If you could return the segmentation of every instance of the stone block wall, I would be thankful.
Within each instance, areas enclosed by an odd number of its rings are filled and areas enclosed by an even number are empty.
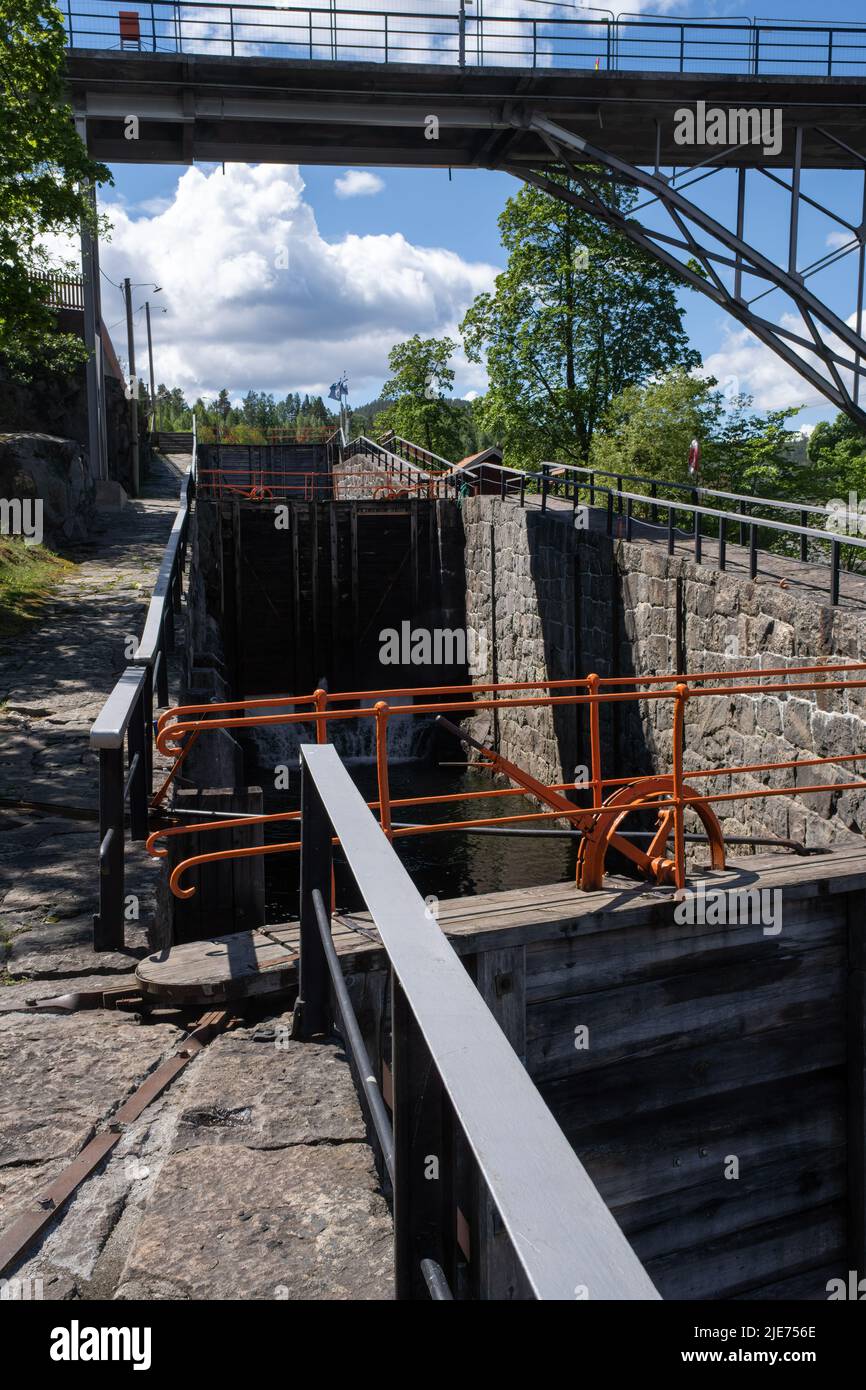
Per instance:
[[[575,531],[569,514],[541,513],[488,497],[469,500],[463,504],[467,622],[487,632],[487,670],[476,680],[519,681],[563,678],[595,672],[602,676],[761,669],[866,659],[866,616],[767,582],[749,582],[668,554],[662,546],[614,541],[595,531]],[[795,692],[693,698],[687,711],[685,764],[687,771],[866,752],[866,691]],[[717,808],[727,833],[791,838],[813,847],[858,841],[866,828],[866,796],[858,791],[833,792],[832,785],[856,778],[858,764],[839,764],[713,779],[713,791],[827,784],[827,793],[723,803]],[[481,712],[471,723],[473,733],[547,782],[572,780],[575,765],[589,763],[587,718],[573,708]],[[647,700],[603,707],[601,719],[604,774],[609,776],[670,770],[672,702]],[[693,784],[709,792],[709,781]]]

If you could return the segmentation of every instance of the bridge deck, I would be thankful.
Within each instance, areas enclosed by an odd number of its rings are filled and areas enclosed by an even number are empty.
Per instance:
[[[559,69],[467,68],[459,71],[443,65],[341,62],[140,52],[134,54],[76,48],[67,53],[67,83],[75,110],[86,117],[90,154],[111,164],[205,160],[470,168],[499,166],[505,157],[512,166],[555,162],[555,156],[536,133],[519,129],[522,114],[534,108],[589,140],[603,132],[607,151],[637,164],[687,167],[707,160],[707,146],[675,144],[673,112],[701,100],[724,107],[768,107],[782,109],[782,146],[778,154],[764,154],[761,146],[746,144],[726,152],[726,163],[734,166],[791,167],[795,127],[808,124],[811,133],[802,154],[805,168],[860,168],[864,132],[862,78],[759,74],[612,72]],[[124,121],[131,110],[140,117],[139,139],[126,139]],[[438,139],[427,138],[425,120],[432,113],[439,119]]]

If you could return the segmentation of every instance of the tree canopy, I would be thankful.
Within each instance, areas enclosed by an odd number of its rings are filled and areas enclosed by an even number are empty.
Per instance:
[[[486,362],[490,383],[482,411],[483,424],[497,432],[512,464],[523,467],[547,457],[578,464],[587,461],[596,431],[611,400],[623,391],[675,366],[690,368],[700,365],[700,355],[689,347],[676,294],[678,279],[646,253],[578,208],[527,185],[508,201],[498,221],[509,260],[492,293],[479,295],[460,324],[468,358]],[[604,184],[602,194],[626,214],[636,198],[633,191]],[[561,175],[558,181],[571,190],[573,181]]]
[[[68,371],[86,359],[86,349],[77,335],[57,333],[55,313],[47,306],[47,286],[36,277],[53,272],[77,272],[78,266],[62,266],[45,248],[43,238],[52,234],[78,234],[82,220],[97,223],[87,185],[112,181],[108,168],[90,159],[76,129],[63,90],[65,32],[59,10],[45,0],[4,0],[0,16],[0,303],[0,353],[10,374],[26,379],[36,366]]]
[[[387,403],[385,410],[376,420],[377,428],[390,427],[399,435],[452,461],[461,457],[464,435],[460,409],[450,398],[455,374],[449,363],[457,345],[450,339],[423,339],[417,333],[411,338],[395,345],[389,353],[390,378],[383,387],[382,394]]]
[[[803,489],[803,470],[792,447],[794,437],[786,424],[798,409],[776,410],[763,415],[752,413],[752,398],[743,393],[727,400],[713,377],[696,377],[680,367],[646,383],[626,387],[607,407],[592,441],[590,459],[594,468],[673,481],[687,481],[689,446],[694,437],[699,440],[701,451],[700,476],[704,484],[728,490],[786,495],[786,486]]]

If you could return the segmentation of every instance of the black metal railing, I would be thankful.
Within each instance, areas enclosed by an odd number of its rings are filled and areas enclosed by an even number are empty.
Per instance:
[[[459,486],[459,476],[446,471],[451,465],[417,446],[391,436],[386,443],[380,443],[362,435],[348,442],[339,430],[331,458],[331,471],[337,479],[336,469],[354,458],[367,459],[386,476],[390,484],[396,484],[419,496],[424,496],[425,486],[428,482],[436,496],[456,496]],[[434,469],[423,457],[413,461],[407,455],[413,448],[419,455],[438,460]],[[343,475],[347,484],[351,483],[351,472]],[[405,446],[401,452],[395,451],[395,443]]]
[[[726,571],[732,532],[736,537],[734,543],[748,549],[748,572],[752,580],[758,575],[758,558],[761,553],[828,566],[831,605],[839,604],[843,547],[850,547],[866,556],[866,539],[824,526],[809,525],[811,516],[825,520],[838,514],[832,508],[822,504],[733,493],[692,484],[562,464],[542,463],[538,473],[528,474],[517,490],[513,485],[513,471],[486,462],[486,475],[500,474],[500,496],[516,497],[522,506],[536,497],[543,512],[553,499],[571,504],[573,515],[582,507],[605,509],[605,531],[614,537],[619,517],[624,539],[632,540],[636,521],[660,530],[655,539],[666,539],[669,554],[675,554],[677,541],[690,540],[696,562],[704,563],[703,541],[715,540],[717,567]],[[794,538],[799,542],[797,557],[767,546],[763,531],[784,542]],[[711,498],[736,507],[704,505],[704,499]],[[625,484],[644,484],[648,492],[633,492]],[[663,497],[660,488],[680,494],[674,498]],[[784,521],[762,513],[785,514]],[[493,491],[488,485],[479,491]],[[642,536],[653,535],[645,529]]]
[[[508,3],[484,0],[469,8],[463,0],[403,0],[397,8],[367,9],[335,4],[277,6],[141,0],[61,0],[70,47],[255,57],[283,57],[338,61],[417,62],[462,66],[487,66],[752,75],[862,76],[866,69],[866,26],[855,23],[761,21],[744,18],[699,20],[605,14],[576,17],[574,5],[551,6],[542,16],[508,14]]]
[[[657,1291],[448,940],[419,893],[331,744],[301,746],[301,890],[299,996],[294,1015],[295,1036],[305,1040],[329,1036],[336,1021],[353,1061],[370,1126],[393,1189],[396,1297],[404,1300],[473,1298],[473,1274],[485,1259],[483,1224],[462,1197],[468,1165],[498,1215],[519,1274],[520,1296],[530,1299],[657,1299]],[[389,1116],[355,1013],[331,936],[331,880],[333,835],[358,886],[387,957],[391,984],[391,1053],[392,1096]],[[461,1226],[469,1229],[469,1262],[460,1237]]]
[[[183,575],[196,469],[196,444],[194,431],[192,462],[181,483],[180,501],[150,601],[142,635],[135,652],[90,729],[90,745],[99,754],[99,910],[94,916],[93,944],[96,951],[122,948],[125,942],[125,827],[128,819],[131,840],[145,840],[148,832],[148,808],[153,785],[154,710],[168,705],[168,657],[174,649],[175,617],[181,608]]]
[[[392,431],[387,431],[379,441],[382,446],[394,454],[430,472],[439,472],[448,471],[455,467],[453,463],[432,451],[427,449],[397,435]]]

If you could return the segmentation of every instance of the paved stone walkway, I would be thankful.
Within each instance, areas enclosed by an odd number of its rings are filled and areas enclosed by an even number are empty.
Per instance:
[[[141,497],[119,513],[101,515],[90,542],[72,555],[78,566],[54,592],[41,620],[0,654],[0,1234],[106,1124],[125,1099],[183,1041],[187,1019],[159,1011],[141,1024],[121,1012],[97,1010],[68,1015],[27,1012],[26,1001],[77,990],[126,986],[147,945],[156,910],[157,863],[127,841],[126,891],[139,898],[140,920],[127,924],[127,949],[95,955],[90,942],[96,901],[97,825],[83,814],[97,807],[97,763],[88,743],[89,727],[127,661],[126,638],[140,635],[155,573],[175,515],[183,457],[156,460]],[[391,1221],[378,1182],[346,1060],[338,1043],[305,1046],[287,1041],[289,1017],[262,1010],[243,1027],[217,1038],[137,1120],[19,1266],[0,1276],[41,1279],[44,1298],[241,1298],[366,1299],[390,1297]],[[16,808],[17,801],[45,804],[46,810]]]

